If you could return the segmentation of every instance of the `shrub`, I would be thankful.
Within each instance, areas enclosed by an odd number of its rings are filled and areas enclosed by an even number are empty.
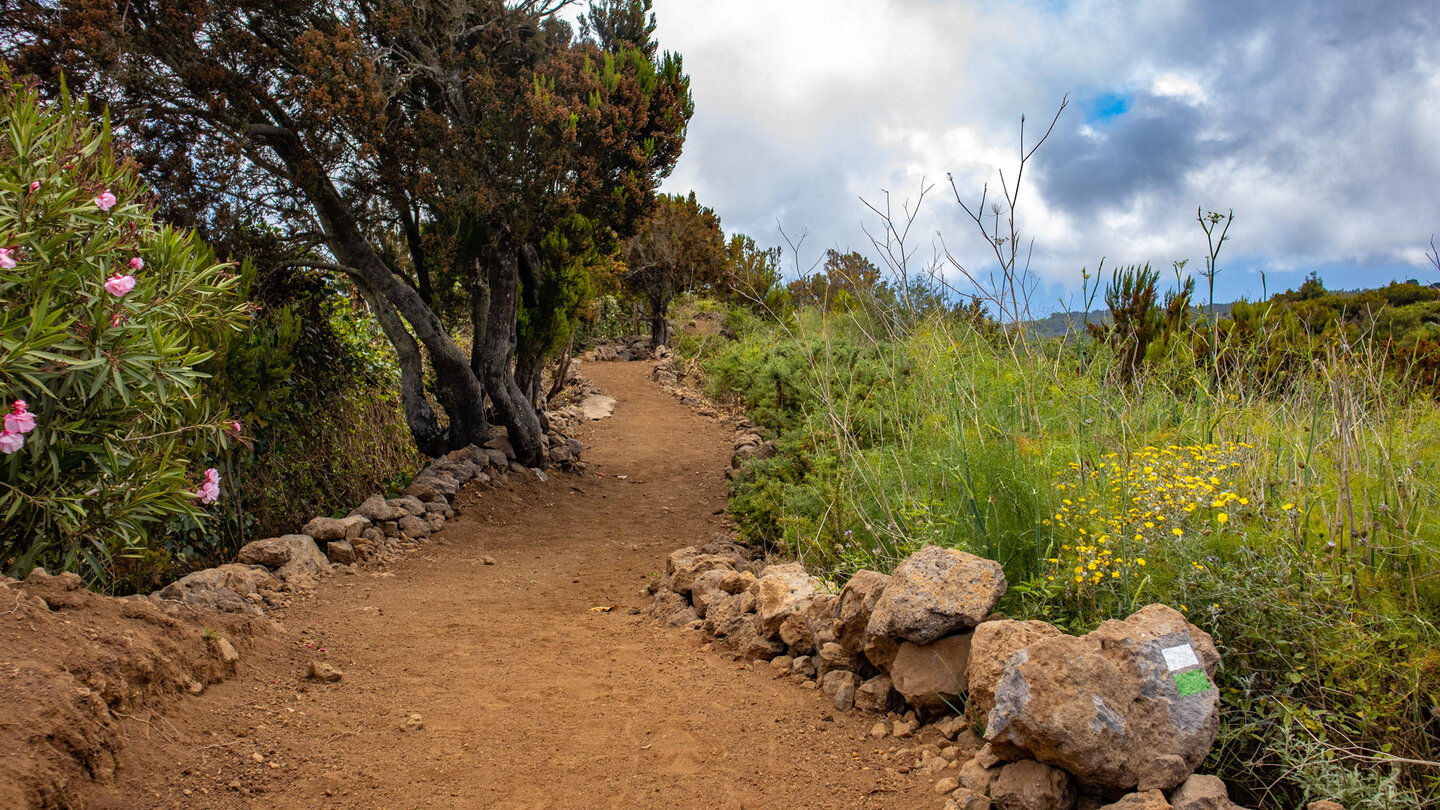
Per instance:
[[[97,585],[109,582],[116,557],[142,555],[165,524],[178,516],[202,520],[198,491],[203,479],[192,459],[227,442],[228,416],[207,412],[200,395],[206,335],[235,327],[244,317],[233,291],[234,277],[194,235],[157,224],[132,164],[116,156],[106,124],[95,125],[85,105],[65,98],[51,104],[0,67],[0,280],[0,393],[6,405],[23,400],[36,423],[0,462],[0,567],[18,574],[35,565],[80,571]]]

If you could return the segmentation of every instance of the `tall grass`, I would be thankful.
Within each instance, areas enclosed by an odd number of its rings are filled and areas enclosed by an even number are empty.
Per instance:
[[[1224,730],[1210,762],[1244,802],[1278,808],[1348,790],[1349,807],[1420,807],[1440,800],[1440,635],[1434,624],[1440,609],[1440,412],[1431,398],[1415,395],[1372,342],[1356,341],[1309,346],[1296,355],[1310,359],[1286,375],[1209,374],[1209,363],[1257,364],[1260,350],[1177,339],[1141,375],[1122,374],[1120,353],[1100,341],[1023,341],[971,317],[918,316],[862,306],[839,312],[803,312],[786,324],[753,321],[735,341],[702,358],[714,395],[739,399],[778,441],[779,455],[749,464],[737,478],[731,507],[744,533],[823,570],[839,581],[862,567],[884,571],[927,542],[963,549],[1001,561],[1012,588],[999,608],[1014,616],[1045,618],[1075,633],[1154,601],[1176,605],[1216,638],[1223,651]]]

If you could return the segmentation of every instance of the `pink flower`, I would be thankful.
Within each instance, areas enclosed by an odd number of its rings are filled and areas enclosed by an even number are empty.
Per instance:
[[[24,439],[23,434],[7,429],[0,431],[0,453],[9,454],[16,452],[22,448],[24,443]]]
[[[143,270],[144,262],[142,258],[137,256],[130,259],[129,266],[132,270],[137,271]]]
[[[39,190],[41,186],[41,181],[35,180],[29,185],[29,189],[32,193]]]
[[[205,472],[205,482],[195,493],[202,504],[212,504],[219,500],[219,484],[220,476],[217,469],[211,468]]]
[[[12,407],[12,412],[4,416],[4,427],[6,431],[24,435],[34,429],[36,425],[34,415],[28,412],[27,403],[23,400],[16,400]]]
[[[234,432],[237,436],[241,435],[242,431],[242,425],[240,421],[232,421],[232,427]]]
[[[116,313],[112,318],[112,327],[117,327],[127,320],[126,316],[121,313]]]
[[[136,281],[134,277],[130,275],[122,275],[118,272],[104,283],[105,290],[117,298],[122,298],[127,294],[135,287]]]
[[[13,256],[14,248],[0,248],[0,268],[7,269],[12,269],[16,266],[16,262]]]
[[[103,211],[107,211],[113,207],[117,202],[117,198],[107,189],[94,199],[95,204]]]

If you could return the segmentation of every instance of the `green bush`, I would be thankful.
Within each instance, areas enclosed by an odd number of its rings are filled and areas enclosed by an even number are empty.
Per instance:
[[[5,260],[0,262],[0,388],[6,404],[23,399],[36,422],[23,437],[23,446],[0,459],[0,568],[17,575],[36,565],[78,571],[102,586],[112,579],[117,558],[144,554],[167,523],[178,517],[204,520],[196,492],[204,481],[196,458],[225,446],[233,430],[229,416],[206,408],[201,392],[208,336],[235,328],[243,319],[232,275],[194,235],[158,225],[132,165],[115,155],[107,125],[96,126],[85,106],[65,98],[51,105],[0,68],[0,224]]]

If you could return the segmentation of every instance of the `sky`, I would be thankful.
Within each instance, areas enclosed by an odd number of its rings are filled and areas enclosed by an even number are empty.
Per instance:
[[[939,262],[951,283],[964,287],[960,266],[983,280],[998,264],[955,196],[975,209],[988,181],[993,202],[1001,174],[1013,184],[1019,164],[1022,114],[1025,147],[1033,146],[1066,96],[1069,100],[1049,139],[1026,165],[1015,211],[1025,258],[1038,279],[1033,309],[1079,308],[1082,268],[1149,263],[1169,278],[1176,260],[1189,259],[1188,272],[1203,268],[1207,240],[1196,219],[1197,209],[1235,213],[1216,276],[1216,301],[1297,287],[1312,270],[1336,290],[1411,278],[1440,281],[1425,255],[1432,233],[1440,237],[1440,48],[1440,13],[1432,1],[1206,0],[654,0],[659,45],[683,55],[696,106],[683,155],[663,189],[696,196],[719,214],[727,231],[747,233],[763,246],[786,246],[788,272],[810,268],[828,249],[857,250],[886,267],[884,222],[869,208],[889,209],[898,226],[915,210],[905,241],[911,273]],[[804,235],[797,258],[779,229],[793,241]]]

